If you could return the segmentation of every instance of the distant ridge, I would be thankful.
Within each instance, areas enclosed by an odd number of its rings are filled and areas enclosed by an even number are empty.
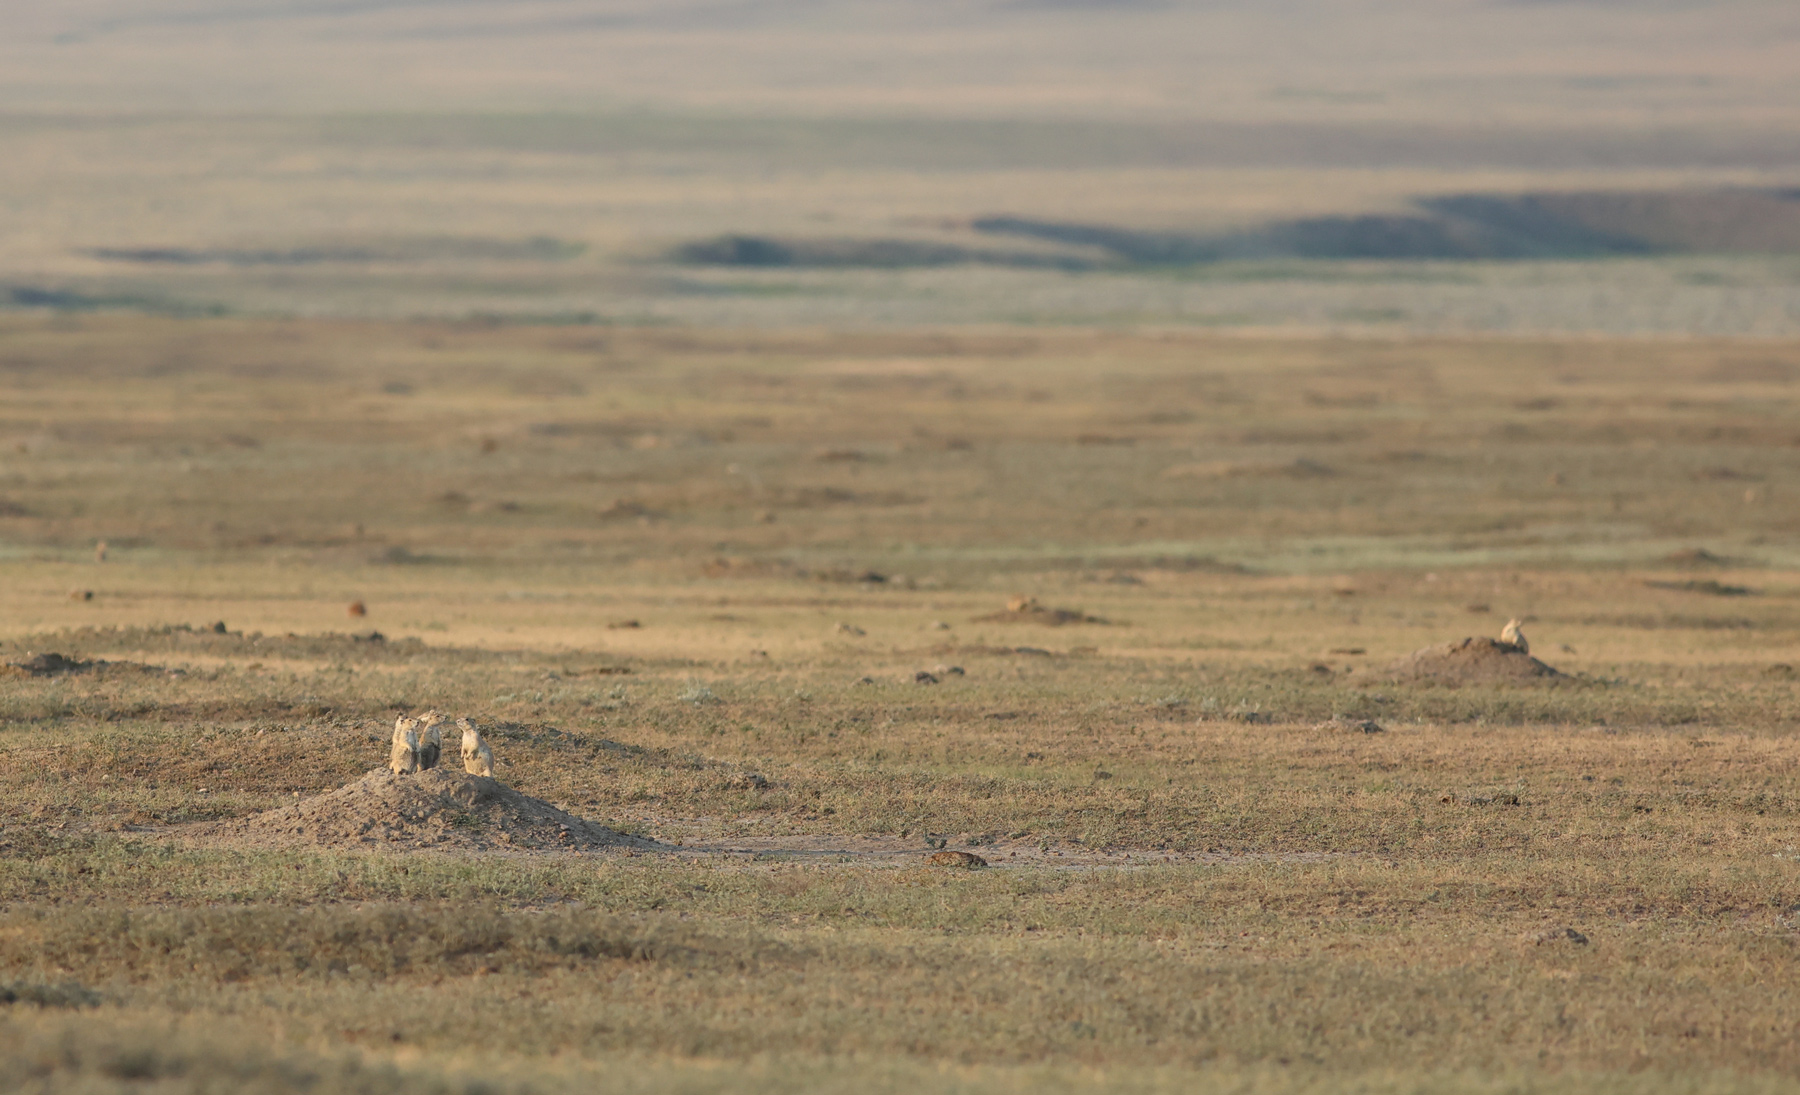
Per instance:
[[[1032,240],[1048,249],[1025,252],[997,250],[939,240],[809,238],[733,235],[683,244],[672,253],[677,261],[697,265],[772,267],[896,267],[971,264],[1076,270],[1108,267],[1193,265],[1236,260],[1291,259],[1449,260],[1586,259],[1636,255],[1699,254],[1800,254],[1800,188],[1646,192],[1616,191],[1441,195],[1416,200],[1417,212],[1320,216],[1273,221],[1250,229],[1215,234],[1134,229],[1099,223],[1057,221],[1010,215],[980,216],[967,224],[975,234]]]

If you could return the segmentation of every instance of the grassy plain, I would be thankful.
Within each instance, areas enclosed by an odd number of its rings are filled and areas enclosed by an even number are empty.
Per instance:
[[[845,334],[67,317],[7,319],[0,328],[0,615],[7,660],[42,650],[136,664],[51,679],[0,677],[0,985],[0,1082],[27,1090],[733,1091],[946,1090],[1787,1091],[1800,1064],[1793,703],[1800,652],[1800,541],[1790,497],[1800,438],[1800,345],[1773,341],[1314,339],[1041,331]],[[330,790],[380,762],[393,712],[431,705],[494,720],[503,779],[579,814],[684,846],[680,855],[407,855],[196,846],[178,828]],[[1429,642],[1496,632],[1514,614],[1563,682],[1450,688],[1381,682],[1380,665]],[[1098,619],[1052,627],[1003,609],[1015,592]],[[990,856],[993,870],[951,873],[922,863],[937,841]]]

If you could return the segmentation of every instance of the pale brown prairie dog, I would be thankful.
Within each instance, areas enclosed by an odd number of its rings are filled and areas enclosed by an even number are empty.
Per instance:
[[[1522,653],[1529,653],[1529,645],[1527,640],[1520,629],[1520,621],[1515,618],[1509,620],[1503,629],[1499,641],[1515,646]]]
[[[401,715],[396,722],[392,742],[391,757],[389,767],[396,774],[409,774],[418,771],[419,763],[419,755],[418,720]]]
[[[491,748],[470,720],[464,718],[457,721],[462,731],[461,751],[466,773],[492,778],[493,774],[493,758]]]
[[[443,716],[435,711],[430,711],[419,717],[420,732],[418,750],[418,766],[421,771],[436,767],[440,760],[442,749],[442,740],[439,725],[445,721]]]

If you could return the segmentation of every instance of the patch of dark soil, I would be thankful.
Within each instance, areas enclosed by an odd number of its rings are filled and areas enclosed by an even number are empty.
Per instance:
[[[1315,729],[1332,731],[1345,730],[1367,734],[1385,733],[1385,727],[1373,720],[1348,718],[1339,716],[1317,725]]]
[[[1443,683],[1453,685],[1503,681],[1526,681],[1566,679],[1566,675],[1531,656],[1518,646],[1493,639],[1473,637],[1423,648],[1402,658],[1372,675],[1372,679],[1387,682]]]
[[[324,847],[345,850],[531,850],[660,849],[656,842],[628,835],[567,813],[543,801],[521,793],[493,779],[439,768],[402,776],[380,768],[332,792],[249,817],[194,826],[181,831],[182,837],[211,846],[252,847]]]
[[[1674,552],[1664,557],[1664,562],[1670,565],[1689,568],[1720,567],[1730,565],[1733,560],[1715,554],[1703,548],[1693,548]]]
[[[975,622],[1016,623],[1037,624],[1047,626],[1062,626],[1072,624],[1105,624],[1109,622],[1101,618],[1087,615],[1079,610],[1041,606],[1034,598],[1014,596],[1004,611],[974,618]]]
[[[1028,646],[1006,646],[971,644],[942,644],[928,649],[928,653],[940,656],[962,656],[966,657],[989,656],[999,657],[1016,656],[1039,657],[1060,657],[1059,653],[1046,649]],[[1071,649],[1070,653],[1089,653],[1092,648],[1079,647]]]
[[[57,652],[35,653],[21,660],[2,663],[0,673],[43,678],[112,670],[164,673],[174,672],[161,667],[126,661],[113,662],[72,658]]]
[[[67,649],[129,652],[165,656],[196,655],[253,660],[284,658],[346,663],[417,664],[427,662],[442,664],[517,664],[545,660],[530,652],[430,645],[415,637],[387,637],[374,630],[354,633],[272,634],[217,628],[216,624],[197,626],[184,624],[152,627],[84,627],[27,636],[0,645],[0,651],[22,651],[57,646]],[[94,662],[94,666],[119,666],[135,664],[127,662]],[[592,671],[564,668],[565,674]]]
[[[97,1006],[103,1002],[100,994],[75,982],[44,983],[28,982],[0,983],[0,1005],[26,1004],[41,1008],[77,1009]]]
[[[88,671],[103,663],[73,659],[56,652],[48,652],[33,655],[19,661],[5,663],[9,669],[34,677],[46,677],[75,674]]]
[[[1712,579],[1696,579],[1680,581],[1645,580],[1645,587],[1664,590],[1698,593],[1717,596],[1747,596],[1752,594],[1752,590],[1744,586],[1725,584]]]
[[[1647,630],[1671,629],[1716,630],[1756,630],[1766,625],[1745,617],[1701,616],[1678,614],[1657,615],[1641,613],[1637,614],[1598,614],[1582,617],[1578,622],[1585,626],[1600,626]]]

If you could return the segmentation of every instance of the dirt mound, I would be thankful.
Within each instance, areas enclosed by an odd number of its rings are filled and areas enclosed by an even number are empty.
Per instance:
[[[1493,639],[1473,637],[1423,648],[1396,661],[1377,674],[1380,680],[1396,682],[1432,682],[1458,684],[1497,681],[1518,681],[1563,678],[1564,674],[1531,656],[1518,646]]]
[[[212,845],[263,847],[303,846],[348,849],[436,849],[440,850],[657,848],[657,842],[623,834],[562,811],[541,800],[520,793],[491,778],[473,776],[440,768],[402,776],[380,768],[330,793],[248,817],[190,827],[181,835]]]

